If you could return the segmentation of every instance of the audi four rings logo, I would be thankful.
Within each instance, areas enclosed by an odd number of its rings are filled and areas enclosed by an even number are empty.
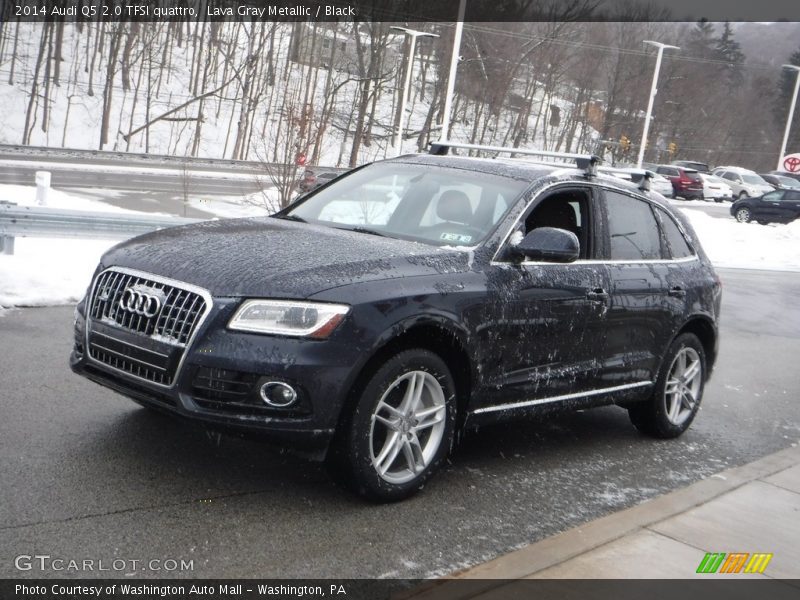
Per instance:
[[[162,298],[158,291],[151,288],[143,288],[135,286],[126,289],[119,303],[119,305],[122,309],[147,318],[153,317],[159,313],[162,305]]]

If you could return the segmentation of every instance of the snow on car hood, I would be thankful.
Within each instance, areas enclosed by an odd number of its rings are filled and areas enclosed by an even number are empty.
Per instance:
[[[304,298],[331,288],[372,280],[460,272],[468,270],[468,253],[458,250],[439,248],[430,245],[267,217],[243,219],[225,219],[172,228],[146,234],[121,243],[108,251],[101,260],[102,268],[117,266],[140,270],[200,286],[210,291],[215,296]]]

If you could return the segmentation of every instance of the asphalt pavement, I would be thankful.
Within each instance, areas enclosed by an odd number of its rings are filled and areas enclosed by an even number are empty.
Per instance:
[[[800,273],[719,270],[724,284],[720,358],[699,415],[689,432],[676,441],[656,441],[637,434],[623,410],[612,407],[487,428],[467,437],[446,467],[419,496],[398,504],[378,506],[365,503],[332,484],[322,467],[251,441],[214,435],[139,407],[122,397],[71,374],[66,364],[71,342],[71,307],[11,310],[0,316],[0,342],[3,354],[0,397],[0,577],[55,577],[63,574],[50,570],[17,571],[13,559],[22,554],[44,554],[67,559],[192,560],[193,571],[130,570],[139,577],[431,577],[475,565],[517,548],[789,447],[800,438],[800,370],[796,367],[800,341]],[[98,572],[86,571],[70,575],[97,577]]]

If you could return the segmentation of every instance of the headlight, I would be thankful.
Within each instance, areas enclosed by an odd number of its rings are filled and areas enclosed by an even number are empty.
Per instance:
[[[346,305],[311,302],[267,300],[247,300],[235,313],[228,325],[230,329],[251,332],[321,339],[327,338],[345,317],[350,308]]]

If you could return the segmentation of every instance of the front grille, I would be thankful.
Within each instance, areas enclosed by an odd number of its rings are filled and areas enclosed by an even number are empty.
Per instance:
[[[88,354],[93,360],[140,379],[165,386],[172,385],[185,350],[209,306],[202,294],[168,282],[142,274],[113,269],[103,272],[96,280],[92,291],[88,322]],[[149,315],[142,310],[132,310],[121,301],[130,288],[158,298],[157,310],[151,310]]]
[[[102,363],[140,378],[163,385],[171,385],[174,371],[171,367],[174,362],[169,352],[165,353],[143,347],[98,331],[91,331],[89,341],[89,353],[92,358]]]
[[[90,315],[93,319],[150,337],[182,346],[186,345],[206,308],[206,302],[201,294],[178,287],[121,271],[107,270],[99,276],[94,286]],[[159,310],[152,318],[124,309],[120,304],[126,289],[135,286],[142,286],[156,290],[164,297]]]

